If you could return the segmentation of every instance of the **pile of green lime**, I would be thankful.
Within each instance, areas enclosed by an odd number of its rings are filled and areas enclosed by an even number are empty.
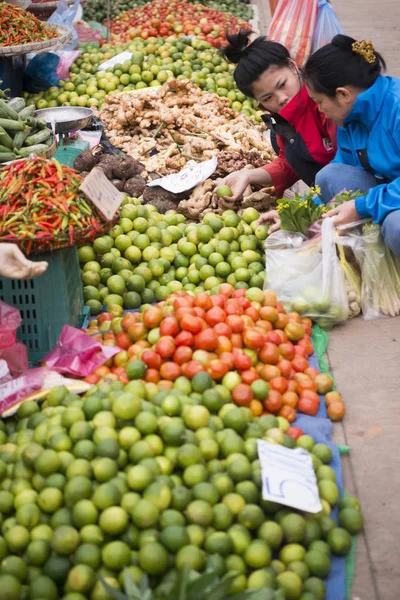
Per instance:
[[[160,389],[154,384],[135,380],[125,385],[120,382],[103,382],[91,388],[82,398],[61,387],[51,390],[41,406],[32,401],[23,402],[15,417],[0,423],[0,600],[83,600],[111,600],[101,578],[117,590],[123,586],[125,568],[136,583],[147,573],[156,594],[164,582],[176,576],[176,570],[187,564],[198,573],[211,568],[221,575],[235,574],[230,591],[233,595],[247,589],[282,589],[286,600],[323,600],[325,596],[324,578],[330,573],[332,554],[346,555],[351,547],[350,533],[356,533],[363,527],[359,502],[351,496],[340,501],[340,528],[330,516],[331,507],[340,499],[334,473],[327,463],[332,459],[330,449],[306,436],[299,437],[296,443],[287,433],[290,424],[283,418],[270,415],[255,419],[249,409],[231,404],[230,391],[222,386],[206,387],[205,374],[201,373],[191,380],[177,378],[172,389]],[[323,505],[322,513],[316,515],[304,514],[262,499],[262,476],[257,451],[257,438],[311,450]]]
[[[78,249],[81,266],[85,302],[91,309],[92,314],[98,314],[104,305],[108,310],[114,306],[117,314],[124,308],[135,309],[144,304],[165,300],[168,295],[182,289],[196,293],[203,291],[216,292],[221,283],[228,282],[236,288],[263,287],[265,264],[263,244],[268,232],[267,226],[257,226],[259,212],[252,208],[245,209],[241,217],[232,210],[225,211],[221,216],[210,213],[205,216],[202,223],[186,224],[183,216],[172,210],[160,215],[153,205],[142,205],[138,199],[127,198],[121,212],[120,221],[109,234],[97,238],[92,245],[85,245]]]
[[[150,38],[146,40],[137,37],[130,43],[113,45],[105,44],[100,49],[89,48],[70,66],[69,80],[59,81],[59,87],[54,86],[45,91],[34,94],[25,94],[28,104],[35,104],[38,109],[68,105],[87,107],[101,106],[106,95],[113,92],[129,91],[142,88],[159,86],[172,78],[183,80],[188,79],[203,89],[228,98],[232,108],[261,122],[261,112],[256,110],[256,102],[247,98],[237,88],[233,78],[233,65],[229,65],[208,42],[199,40],[182,38],[172,41],[162,38]],[[104,70],[98,70],[99,66],[111,58],[126,51],[132,52],[132,58]]]

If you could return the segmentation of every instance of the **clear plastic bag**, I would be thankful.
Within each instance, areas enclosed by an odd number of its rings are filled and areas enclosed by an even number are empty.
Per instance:
[[[330,43],[334,36],[338,34],[344,34],[344,31],[342,27],[335,11],[331,4],[326,0],[321,0],[318,3],[318,10],[316,24],[312,44],[312,53],[327,44]]]
[[[400,314],[400,260],[390,250],[383,240],[379,225],[368,223],[362,226],[362,231],[358,230],[347,235],[361,269],[361,307],[364,320],[370,320],[391,316],[396,316]]]
[[[321,230],[321,236],[308,241],[303,235],[290,232],[280,231],[268,237],[266,243],[266,276],[264,288],[274,290],[287,311],[295,311],[314,320],[321,327],[326,329],[348,318],[348,304],[343,273],[336,253],[335,236],[335,231],[332,219],[324,219]]]
[[[67,2],[64,0],[60,0],[57,8],[47,21],[51,23],[63,25],[70,27],[73,31],[73,35],[71,43],[62,48],[65,50],[72,50],[76,48],[78,44],[78,35],[73,25],[76,14],[80,5],[80,0],[76,0],[72,6],[68,6]]]
[[[293,58],[299,66],[303,66],[311,54],[311,50],[317,15],[317,2],[314,0],[279,0],[268,31],[268,38],[285,46],[288,50]]]

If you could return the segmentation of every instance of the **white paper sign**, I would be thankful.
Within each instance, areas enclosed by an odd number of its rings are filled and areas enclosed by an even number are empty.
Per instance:
[[[122,64],[126,61],[131,59],[132,57],[132,52],[126,51],[125,51],[110,59],[99,65],[98,70],[98,71],[105,70],[112,67],[117,64]]]
[[[291,449],[262,440],[257,440],[258,452],[262,473],[262,495],[264,500],[268,500],[304,511],[312,513],[316,513],[322,510],[316,478],[310,453],[301,448]]]
[[[173,193],[179,193],[191,189],[211,176],[215,171],[217,167],[217,159],[215,155],[212,159],[198,163],[194,161],[189,161],[183,170],[178,173],[169,175],[159,179],[154,180],[148,183],[149,187],[160,186],[166,190]]]
[[[98,209],[107,220],[112,220],[115,214],[122,203],[124,196],[106,177],[102,169],[97,167],[95,167],[86,177],[79,188]]]

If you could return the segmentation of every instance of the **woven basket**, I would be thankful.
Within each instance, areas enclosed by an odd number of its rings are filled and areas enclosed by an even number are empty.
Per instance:
[[[27,10],[33,14],[38,18],[43,21],[47,21],[48,19],[58,7],[59,0],[51,2],[34,2],[30,3]],[[66,0],[67,5],[71,6],[74,4],[74,0]],[[81,4],[83,7],[86,3],[85,0],[81,0]]]
[[[66,45],[72,40],[73,32],[71,28],[64,25],[53,26],[50,24],[47,26],[56,28],[60,36],[45,41],[13,46],[0,46],[0,58],[10,56],[16,56],[31,53],[35,53],[40,54],[49,51],[50,49],[54,51],[61,48]]]

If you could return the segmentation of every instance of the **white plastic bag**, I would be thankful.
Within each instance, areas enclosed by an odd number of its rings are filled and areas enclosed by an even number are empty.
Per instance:
[[[71,43],[62,48],[65,50],[73,50],[77,47],[78,43],[78,35],[74,27],[73,23],[79,7],[80,5],[80,0],[75,0],[73,6],[68,6],[65,0],[60,0],[57,8],[47,21],[51,23],[68,26],[72,29],[73,33],[73,37]]]
[[[264,288],[274,290],[287,311],[294,310],[302,315],[312,318],[321,327],[328,328],[348,318],[348,304],[343,273],[336,252],[335,238],[336,234],[332,219],[325,219],[322,225],[321,236],[308,241],[300,234],[284,231],[280,231],[268,237],[266,243],[266,276]]]
[[[344,31],[342,27],[335,11],[331,4],[326,0],[321,0],[318,3],[318,10],[316,24],[312,44],[312,53],[332,41],[333,37],[338,34],[344,34]]]

